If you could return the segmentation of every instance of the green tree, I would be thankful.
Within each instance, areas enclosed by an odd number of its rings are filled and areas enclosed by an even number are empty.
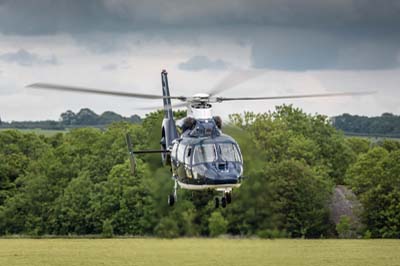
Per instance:
[[[327,204],[329,200],[333,186],[329,179],[310,168],[302,162],[291,160],[279,162],[275,167],[269,167],[266,171],[266,176],[268,176],[272,187],[272,196],[274,203],[273,209],[276,213],[281,215],[281,220],[282,224],[278,229],[282,230],[284,229],[294,237],[318,237],[322,234],[325,234],[329,228]]]
[[[99,116],[98,120],[98,124],[103,125],[110,124],[114,122],[119,122],[124,120],[124,117],[114,112],[108,111],[106,111]]]
[[[252,139],[261,152],[262,159],[269,162],[277,162],[289,159],[303,160],[309,165],[320,169],[324,168],[330,177],[338,184],[344,184],[343,178],[349,165],[354,162],[356,158],[355,154],[346,143],[342,134],[335,130],[327,117],[320,115],[307,115],[299,109],[291,106],[284,105],[276,107],[276,111],[262,114],[257,114],[246,112],[243,116],[237,115],[232,115],[231,120],[233,124],[249,132]]]
[[[352,188],[359,197],[364,209],[362,217],[365,225],[370,232],[372,237],[400,238],[400,227],[399,229],[400,216],[400,150],[389,152],[385,149],[380,147],[375,147],[367,153],[360,156],[355,164],[351,166],[346,176],[346,181]]]
[[[371,141],[369,139],[357,137],[352,137],[350,138],[346,138],[346,142],[355,154],[358,155],[368,152],[369,149],[371,145]]]
[[[351,220],[349,216],[343,215],[342,217],[341,215],[339,222],[336,226],[336,230],[338,233],[340,238],[349,238],[351,235]]]
[[[60,226],[59,233],[64,234],[90,234],[95,233],[93,223],[94,218],[91,208],[91,198],[93,197],[94,185],[87,173],[83,172],[80,176],[72,180],[65,189],[63,194],[57,202],[57,206]]]
[[[69,110],[68,110],[60,115],[61,121],[62,124],[67,125],[75,125],[76,123],[76,115],[73,111]]]
[[[99,117],[96,113],[91,110],[87,108],[83,108],[76,114],[75,118],[77,126],[78,125],[97,125],[99,122]]]
[[[372,145],[367,141],[358,139],[345,139],[342,134],[335,130],[325,116],[304,114],[300,109],[284,105],[271,112],[262,114],[249,113],[231,116],[231,124],[224,126],[224,131],[234,137],[240,145],[244,160],[244,179],[240,189],[234,190],[232,204],[215,214],[214,199],[217,193],[178,191],[179,204],[167,209],[166,196],[173,190],[170,168],[161,166],[159,154],[137,156],[137,170],[134,176],[130,175],[125,138],[126,133],[131,134],[135,149],[159,148],[160,127],[163,117],[163,111],[151,113],[139,124],[132,125],[126,122],[113,123],[103,130],[88,128],[75,129],[63,134],[43,136],[11,130],[0,132],[0,234],[12,233],[37,235],[46,234],[102,234],[112,229],[114,235],[156,235],[164,237],[215,235],[211,225],[211,217],[219,216],[224,222],[214,224],[226,224],[224,233],[239,235],[258,235],[262,237],[319,237],[335,231],[328,221],[327,204],[334,184],[348,184],[357,193],[365,207],[363,221],[373,237],[398,237],[399,168],[399,146],[397,142],[385,141]],[[106,119],[119,118],[112,113],[106,113]],[[186,112],[175,112],[177,118],[184,116]]]

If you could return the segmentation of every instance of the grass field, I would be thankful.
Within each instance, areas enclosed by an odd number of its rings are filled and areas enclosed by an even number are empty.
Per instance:
[[[400,240],[261,240],[239,239],[179,239],[171,240],[149,239],[16,239],[0,239],[0,266],[10,266],[29,265],[33,266],[54,265],[72,266],[77,265],[85,266],[92,265],[114,265],[118,266],[133,265],[158,265],[167,266],[190,265],[214,265],[227,266],[242,265],[246,266],[257,265],[291,265],[295,266],[308,265],[343,265],[350,266],[354,265],[375,266],[400,265]]]

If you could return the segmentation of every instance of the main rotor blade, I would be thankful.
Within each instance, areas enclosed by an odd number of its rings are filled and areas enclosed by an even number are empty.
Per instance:
[[[265,72],[252,70],[253,71],[236,71],[231,73],[220,81],[217,85],[212,88],[208,93],[211,97],[221,92],[225,91],[241,84],[247,81],[257,77],[264,73]]]
[[[181,102],[183,103],[171,104],[173,105],[160,106],[146,107],[142,107],[136,108],[134,109],[145,110],[157,110],[161,109],[168,110],[174,108],[185,107],[189,104],[186,102]]]
[[[118,96],[127,97],[137,98],[152,99],[177,99],[182,101],[186,101],[186,97],[182,96],[166,96],[150,94],[133,93],[129,92],[113,91],[102,90],[91,88],[79,87],[45,83],[36,83],[26,86],[30,88],[41,89],[45,89],[54,90],[67,91],[87,93]]]
[[[315,94],[293,95],[281,96],[259,97],[216,97],[216,102],[231,101],[236,101],[255,100],[268,100],[285,99],[289,99],[310,98],[316,98],[329,97],[350,96],[357,96],[368,95],[376,93],[376,91],[364,91],[362,92],[351,92],[329,93]]]

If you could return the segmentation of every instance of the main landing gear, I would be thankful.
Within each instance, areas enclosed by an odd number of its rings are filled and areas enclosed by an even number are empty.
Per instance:
[[[173,206],[177,200],[177,192],[178,184],[176,180],[175,181],[175,182],[173,194],[170,194],[168,197],[168,204],[169,206]]]
[[[232,194],[230,189],[229,191],[225,191],[223,192],[223,196],[221,198],[217,197],[215,199],[215,208],[219,208],[220,204],[222,208],[226,208],[226,206],[232,202]]]

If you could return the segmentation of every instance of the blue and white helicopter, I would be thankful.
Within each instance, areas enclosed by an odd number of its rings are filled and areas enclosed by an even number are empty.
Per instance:
[[[133,175],[135,167],[135,155],[146,153],[160,153],[164,165],[171,167],[173,179],[175,183],[173,191],[168,197],[168,205],[173,206],[177,199],[177,188],[192,190],[216,190],[222,192],[222,197],[215,199],[215,206],[225,208],[232,200],[231,193],[233,189],[240,187],[243,176],[243,158],[238,143],[231,137],[221,132],[222,121],[219,116],[214,116],[212,112],[212,104],[228,101],[242,101],[288,99],[347,96],[370,94],[374,92],[347,92],[261,97],[221,97],[216,95],[223,91],[246,81],[258,75],[254,73],[240,76],[230,75],[207,93],[199,93],[192,96],[170,96],[167,73],[164,69],[161,73],[162,89],[162,95],[147,94],[126,92],[101,90],[97,89],[44,83],[34,83],[27,87],[35,88],[98,94],[146,99],[157,99],[163,101],[164,117],[161,128],[161,150],[155,150],[133,151],[130,135],[126,136]],[[187,117],[175,122],[172,109],[187,107]],[[170,100],[178,100],[183,103],[172,105]],[[181,134],[178,134],[177,126],[181,129]]]

